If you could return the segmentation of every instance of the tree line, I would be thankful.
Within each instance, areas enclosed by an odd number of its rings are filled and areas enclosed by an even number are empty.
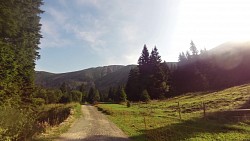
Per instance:
[[[83,103],[87,102],[93,104],[97,102],[126,102],[127,100],[127,96],[125,92],[124,87],[120,86],[116,87],[110,87],[108,93],[103,93],[99,92],[99,90],[93,86],[88,89],[87,90],[87,85],[83,84],[76,88],[70,88],[70,86],[65,82],[63,82],[60,87],[59,89],[47,88],[45,88],[37,87],[34,96],[36,99],[40,99],[41,100],[37,100],[42,104],[61,103],[65,103],[76,102]]]
[[[189,51],[179,53],[179,61],[173,66],[168,65],[168,63],[162,61],[158,51],[155,46],[149,55],[149,53],[146,45],[144,45],[141,55],[138,60],[138,66],[130,71],[127,83],[125,88],[128,100],[135,101],[147,101],[150,99],[162,99],[182,94],[189,92],[206,91],[212,91],[230,87],[232,86],[244,84],[250,82],[250,74],[248,73],[250,70],[249,62],[250,58],[250,49],[245,48],[238,48],[238,50],[225,51],[212,53],[206,50],[205,48],[199,51],[193,41],[191,41]],[[223,66],[228,65],[225,67]]]
[[[250,70],[249,62],[250,58],[250,50],[246,47],[240,47],[243,45],[238,45],[233,49],[225,50],[225,48],[221,48],[220,52],[214,52],[208,51],[204,49],[199,52],[192,40],[190,46],[190,54],[187,50],[186,55],[184,52],[180,53],[179,58],[177,65],[177,69],[173,73],[173,95],[181,94],[186,92],[205,91],[212,91],[226,88],[238,85],[245,84],[250,82],[250,74],[248,73]]]

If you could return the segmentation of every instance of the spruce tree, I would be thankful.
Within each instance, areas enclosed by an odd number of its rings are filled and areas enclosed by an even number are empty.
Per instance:
[[[141,56],[140,56],[138,61],[139,75],[139,83],[141,87],[140,89],[148,89],[150,86],[150,76],[151,78],[150,73],[151,73],[150,62],[150,58],[148,50],[146,46],[147,45],[144,45]]]
[[[92,86],[89,90],[87,101],[90,103],[93,103],[95,101],[93,100],[95,95],[95,91],[93,87]]]
[[[150,101],[150,97],[147,90],[143,90],[141,93],[140,98],[141,101],[145,102],[149,102]]]
[[[119,91],[119,102],[126,102],[127,100],[127,96],[123,87],[120,87],[118,91]]]
[[[3,76],[0,80],[0,98],[1,104],[11,99],[11,101],[20,101],[16,103],[21,103],[31,102],[32,94],[34,91],[34,75],[35,61],[40,57],[38,52],[41,35],[40,30],[41,27],[39,14],[41,14],[40,5],[42,5],[42,1],[40,0],[25,1],[15,0],[7,1],[1,0],[0,9],[0,57],[0,76]]]
[[[139,101],[140,97],[140,94],[142,85],[139,78],[139,73],[140,75],[138,67],[134,67],[136,68],[130,70],[127,82],[125,89],[127,96],[128,100],[135,101]]]
[[[190,49],[190,50],[193,56],[197,56],[198,55],[198,51],[193,41],[191,40],[190,46],[191,44]]]
[[[138,61],[139,69],[140,73],[144,75],[145,73],[145,76],[148,72],[149,66],[150,57],[149,59],[149,53],[146,45],[144,45],[141,56],[139,57]]]
[[[165,72],[163,70],[161,63],[161,56],[160,56],[157,48],[155,46],[150,55],[150,66],[151,68],[150,87],[147,88],[149,93],[150,97],[154,99],[164,98],[165,96],[165,89],[166,81],[164,79],[166,76]]]
[[[99,102],[100,100],[100,94],[98,90],[96,88],[94,91],[94,96],[92,101],[95,102]]]

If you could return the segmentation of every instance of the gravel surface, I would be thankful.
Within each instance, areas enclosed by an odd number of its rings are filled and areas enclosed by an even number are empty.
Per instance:
[[[60,136],[56,141],[106,141],[130,141],[126,135],[113,123],[108,120],[101,112],[96,109],[98,108],[88,105],[82,105],[82,108],[83,116],[75,122],[74,123],[70,129],[65,133]]]

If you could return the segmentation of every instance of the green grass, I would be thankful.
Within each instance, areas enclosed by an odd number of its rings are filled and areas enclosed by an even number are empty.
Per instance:
[[[250,120],[246,119],[237,119],[233,117],[227,116],[222,111],[233,109],[242,108],[250,108],[250,85],[243,85],[216,92],[206,93],[189,93],[184,95],[161,101],[152,101],[148,104],[142,103],[133,103],[129,109],[126,105],[112,104],[98,104],[99,109],[108,114],[109,119],[115,123],[128,135],[133,139],[138,141],[147,140],[153,141],[166,140],[184,140],[188,141],[211,140],[228,140],[226,141],[235,140],[239,141],[242,140],[250,140]],[[177,101],[180,103],[182,120],[179,119],[179,118]],[[206,118],[204,118],[202,105],[202,101],[206,106]]]
[[[76,119],[81,117],[82,115],[81,109],[81,105],[78,103],[69,103],[71,104],[66,104],[65,107],[70,107],[72,108],[71,113],[71,115],[62,123],[57,126],[52,127],[50,126],[46,127],[46,131],[45,132],[34,137],[33,141],[51,141],[57,138],[63,133],[67,132],[71,125]],[[58,106],[53,104],[52,105],[48,105],[44,108],[46,109],[49,109],[53,107]]]

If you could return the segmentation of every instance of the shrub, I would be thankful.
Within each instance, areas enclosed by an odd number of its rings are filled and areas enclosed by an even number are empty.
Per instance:
[[[10,106],[6,106],[4,107],[0,107],[0,138],[3,140],[26,140],[30,138],[31,138],[31,136],[37,132],[43,131],[42,130],[42,128],[40,128],[38,123],[36,121],[36,114],[30,110],[11,107]]]
[[[128,108],[131,107],[130,101],[127,101],[127,106]]]
[[[150,97],[147,90],[143,90],[141,94],[141,95],[140,99],[144,102],[149,102],[150,101]]]
[[[77,102],[81,102],[82,100],[82,93],[80,91],[74,90],[72,92],[71,90],[72,100],[72,101]]]

